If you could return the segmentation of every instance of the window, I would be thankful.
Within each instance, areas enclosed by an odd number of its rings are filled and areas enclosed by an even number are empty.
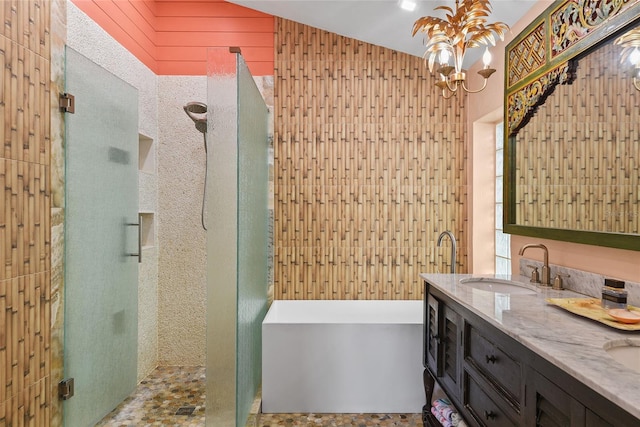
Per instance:
[[[510,241],[510,235],[503,232],[503,184],[504,144],[503,123],[498,123],[495,128],[496,138],[496,156],[495,205],[495,274],[511,274]]]

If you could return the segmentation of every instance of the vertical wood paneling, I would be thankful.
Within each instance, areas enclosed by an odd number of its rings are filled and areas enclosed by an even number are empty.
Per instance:
[[[422,297],[422,284],[418,276],[422,272],[448,271],[450,247],[436,248],[435,243],[440,231],[451,230],[459,240],[458,269],[466,270],[466,161],[464,97],[445,100],[437,93],[421,59],[281,19],[276,18],[275,107],[275,154],[274,267],[275,299],[417,299]]]
[[[93,20],[131,53],[152,70],[157,70],[157,56],[155,42],[155,34],[153,28],[154,23],[148,23],[148,17],[137,11],[130,15],[124,14],[120,7],[120,1],[80,0],[73,0],[73,3]]]
[[[206,75],[206,48],[238,46],[242,49],[243,55],[253,76],[273,75],[274,17],[221,0],[193,1],[163,0],[142,2],[135,0],[120,1],[88,0],[73,0],[75,4],[141,61],[158,75]]]
[[[38,0],[25,1],[13,0],[0,3],[0,15],[4,24],[0,40],[0,63],[2,70],[0,85],[0,115],[3,119],[0,131],[2,146],[0,155],[0,425],[30,425],[39,427],[50,425],[51,390],[50,377],[51,317],[50,302],[50,165],[50,119],[49,2]]]

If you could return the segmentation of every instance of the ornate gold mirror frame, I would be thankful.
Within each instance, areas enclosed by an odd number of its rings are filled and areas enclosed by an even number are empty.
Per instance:
[[[617,232],[585,231],[572,229],[550,228],[517,224],[515,196],[516,188],[516,136],[558,85],[571,83],[574,77],[575,59],[605,40],[609,39],[633,22],[640,20],[640,0],[558,0],[549,7],[506,47],[504,133],[505,137],[504,198],[504,228],[506,233],[640,251],[640,234]]]

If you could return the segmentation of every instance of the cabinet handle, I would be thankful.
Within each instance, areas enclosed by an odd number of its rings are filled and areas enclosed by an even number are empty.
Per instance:
[[[493,355],[489,356],[490,355],[486,355],[486,363],[490,363],[494,364],[497,360],[497,357]]]
[[[484,411],[484,415],[486,420],[492,420],[496,418],[496,413],[495,413],[492,411]]]

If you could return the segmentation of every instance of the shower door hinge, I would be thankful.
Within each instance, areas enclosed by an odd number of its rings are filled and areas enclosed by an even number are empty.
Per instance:
[[[68,93],[61,93],[59,99],[59,106],[61,111],[63,112],[67,112],[73,114],[75,111],[75,97],[72,95]]]
[[[63,380],[59,382],[58,387],[58,395],[61,400],[67,400],[74,396],[74,378],[69,378]]]

